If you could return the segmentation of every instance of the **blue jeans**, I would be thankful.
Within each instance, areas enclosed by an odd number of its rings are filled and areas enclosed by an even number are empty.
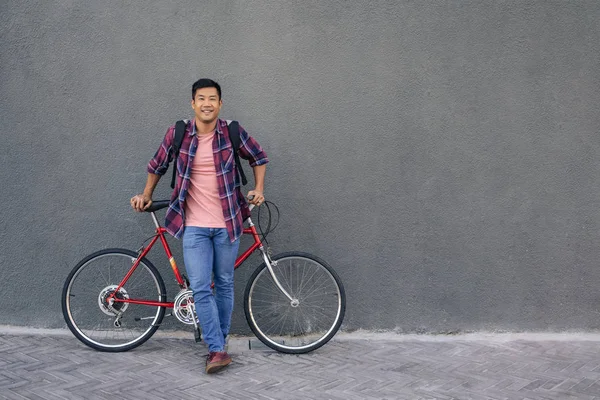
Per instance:
[[[183,235],[183,251],[185,267],[194,297],[196,311],[201,327],[204,340],[208,346],[210,352],[217,351],[223,351],[226,337],[229,333],[234,297],[234,266],[239,247],[239,239],[232,243],[225,228],[204,228],[191,226],[185,228]],[[214,278],[215,294],[211,289],[211,283]]]

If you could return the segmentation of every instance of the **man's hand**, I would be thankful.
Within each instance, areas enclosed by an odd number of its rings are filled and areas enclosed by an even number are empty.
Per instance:
[[[247,196],[249,200],[250,203],[255,205],[256,206],[260,206],[263,202],[264,204],[265,198],[263,192],[255,189],[256,190],[253,190],[249,191]]]
[[[152,203],[152,199],[148,196],[144,194],[139,194],[133,197],[132,197],[130,201],[132,208],[136,211],[140,212],[144,211],[150,207]]]

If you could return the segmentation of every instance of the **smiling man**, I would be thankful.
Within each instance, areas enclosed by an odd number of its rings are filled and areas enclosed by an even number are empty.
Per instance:
[[[241,192],[239,178],[227,122],[218,118],[222,104],[221,89],[218,83],[209,79],[200,79],[193,84],[191,105],[194,112],[194,118],[188,122],[176,164],[177,178],[166,216],[165,228],[175,237],[183,239],[184,262],[194,297],[196,311],[209,352],[206,362],[206,373],[214,373],[230,364],[232,360],[225,350],[225,342],[229,333],[233,304],[233,285],[234,265],[243,228],[243,222],[249,215],[248,204]],[[148,176],[144,192],[131,198],[131,205],[137,211],[143,211],[152,205],[152,194],[160,178],[166,171],[174,156],[175,125],[168,129],[161,145],[147,166]],[[254,172],[255,188],[247,193],[251,203],[260,206],[264,201],[264,178],[268,158],[258,143],[240,126],[240,145],[236,152],[249,162]],[[214,278],[215,287],[214,296],[210,285]]]

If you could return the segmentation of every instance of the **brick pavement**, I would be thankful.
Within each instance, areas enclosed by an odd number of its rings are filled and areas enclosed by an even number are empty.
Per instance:
[[[207,347],[195,343],[188,333],[159,333],[139,348],[125,353],[102,353],[87,348],[65,331],[46,331],[0,327],[0,399],[107,399],[117,397],[130,399],[357,399],[600,399],[600,336],[580,334],[476,334],[452,336],[403,335],[362,333],[340,334],[320,350],[304,355],[286,355],[271,351],[252,338],[232,338],[229,349],[235,360],[228,370],[209,376],[203,374],[203,362]]]

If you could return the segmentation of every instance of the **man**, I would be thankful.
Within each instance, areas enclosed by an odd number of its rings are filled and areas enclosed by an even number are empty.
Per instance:
[[[225,342],[229,331],[233,306],[233,283],[234,265],[243,228],[242,223],[249,215],[248,205],[240,189],[240,184],[226,121],[218,118],[222,103],[220,85],[211,79],[201,79],[193,84],[191,105],[195,116],[187,125],[178,160],[173,164],[177,169],[177,180],[166,216],[165,228],[175,237],[183,239],[184,262],[194,297],[196,311],[205,341],[209,349],[206,365],[206,373],[214,373],[230,364],[232,360],[225,350]],[[131,205],[137,211],[143,211],[152,204],[152,194],[160,178],[167,170],[169,164],[173,159],[173,147],[175,126],[169,128],[161,145],[147,167],[148,177],[144,192],[131,198]],[[240,146],[237,153],[249,162],[254,172],[255,188],[247,193],[251,203],[258,206],[264,202],[264,178],[268,158],[258,143],[240,126]],[[211,289],[212,278],[215,285],[215,296]]]

